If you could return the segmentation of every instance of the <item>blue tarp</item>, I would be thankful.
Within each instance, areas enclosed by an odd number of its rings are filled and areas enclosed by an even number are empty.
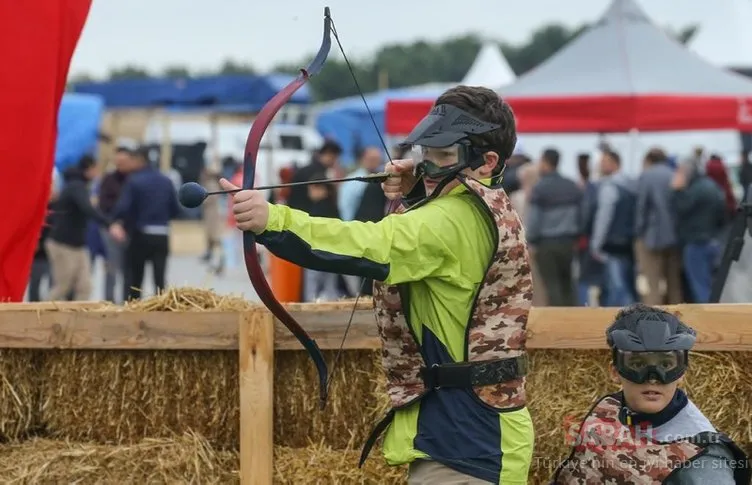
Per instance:
[[[96,149],[100,124],[104,109],[104,100],[99,96],[82,94],[64,93],[58,113],[58,130],[55,154],[55,167],[61,172],[71,165],[75,164],[84,155],[92,152]]]
[[[74,86],[74,92],[102,95],[108,108],[131,108],[156,106],[195,107],[221,106],[228,110],[258,111],[264,104],[295,77],[288,75],[273,74],[261,76],[234,75],[181,79],[170,79],[166,78],[121,80],[105,82],[79,83]],[[306,104],[310,102],[310,95],[306,84],[295,93],[290,103]]]
[[[421,99],[437,97],[445,90],[445,86],[441,87],[428,87],[424,89],[408,88],[379,91],[365,96],[367,104],[370,109],[379,131],[377,132],[369,116],[364,103],[360,96],[349,97],[328,104],[319,111],[316,120],[316,129],[325,137],[336,141],[343,147],[342,161],[345,166],[354,162],[356,149],[368,146],[382,148],[378,133],[385,134],[385,110],[387,99]]]

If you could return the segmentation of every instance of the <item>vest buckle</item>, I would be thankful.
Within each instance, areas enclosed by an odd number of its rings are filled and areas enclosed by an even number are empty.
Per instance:
[[[434,390],[438,390],[442,387],[439,383],[440,379],[439,371],[440,373],[440,364],[434,364],[427,368],[421,368],[421,375],[423,379],[424,384],[426,388]]]

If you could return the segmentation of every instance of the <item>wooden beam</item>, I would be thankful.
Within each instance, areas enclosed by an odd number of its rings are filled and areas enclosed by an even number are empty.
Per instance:
[[[264,485],[271,484],[273,479],[273,404],[274,320],[269,312],[261,311],[255,311],[241,314],[237,322],[239,337],[240,450],[240,485]]]
[[[549,349],[606,349],[605,331],[620,309],[616,307],[592,308],[571,308],[541,307],[532,309],[528,322],[528,348]],[[695,350],[716,351],[752,351],[752,304],[683,304],[661,307],[678,315],[686,323],[695,329],[698,334]]]
[[[87,349],[197,349],[238,350],[237,313],[225,312],[103,312],[97,311],[75,312],[36,312],[20,311],[0,313],[0,348],[64,348]]]
[[[92,309],[104,307],[108,302],[96,301],[45,301],[43,302],[6,302],[0,303],[0,312],[5,311],[52,311],[73,310]]]
[[[152,312],[98,311],[81,312],[65,311],[0,311],[0,348],[153,349],[183,349],[236,350],[238,346],[237,312]],[[616,314],[618,308],[542,307],[531,310],[528,325],[528,349],[606,349],[604,331]],[[752,351],[752,304],[709,304],[705,305],[678,305],[665,308],[678,314],[698,332],[697,350]],[[338,349],[352,310],[352,302],[332,302],[320,304],[298,304],[286,305],[291,314],[309,333],[323,349]],[[344,349],[379,348],[380,344],[371,302],[365,301],[358,304]],[[294,336],[277,321],[275,328],[275,348],[282,350],[302,348]]]

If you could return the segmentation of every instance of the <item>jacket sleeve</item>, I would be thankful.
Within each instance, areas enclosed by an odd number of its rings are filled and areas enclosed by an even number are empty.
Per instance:
[[[178,199],[178,195],[176,191],[169,185],[167,189],[170,197],[169,204],[169,220],[176,219],[180,216],[181,210],[181,206]]]
[[[650,188],[648,184],[649,182],[648,178],[643,174],[638,178],[637,189],[637,197],[635,219],[635,234],[637,238],[644,236],[647,224],[647,214],[649,202],[649,192]]]
[[[691,465],[681,469],[670,477],[665,483],[668,485],[704,485],[708,484],[717,485],[735,485],[734,472],[730,462],[733,458],[724,446],[715,444],[709,446],[707,452],[691,463]]]
[[[600,187],[597,195],[598,199],[598,204],[593,227],[593,232],[591,244],[591,251],[595,254],[600,254],[605,243],[613,217],[616,204],[618,200],[618,190],[613,183],[605,183]]]
[[[462,273],[461,260],[457,257],[468,234],[482,229],[471,227],[476,220],[485,221],[479,210],[468,201],[451,196],[452,201],[437,200],[409,212],[389,215],[377,223],[314,217],[286,206],[270,204],[269,220],[265,231],[257,236],[257,242],[279,257],[306,268],[328,272],[366,277],[392,284],[423,280],[430,277],[453,278]]]
[[[99,188],[99,208],[105,213],[111,211],[113,202],[117,200],[117,194],[118,188],[116,180],[110,172],[102,178]]]
[[[718,230],[720,230],[729,222],[727,218],[727,210],[725,200],[725,196],[722,190],[718,187],[713,187],[715,191],[716,216],[715,225]]]
[[[533,187],[530,199],[527,204],[524,224],[525,228],[526,237],[528,241],[533,244],[540,240],[542,228],[542,208],[539,202],[540,196],[540,184],[538,184]]]
[[[89,197],[89,192],[87,189],[85,184],[81,183],[70,187],[70,197],[81,212],[101,225],[106,226],[110,225],[111,221],[97,209],[93,206]]]
[[[118,200],[115,205],[112,211],[112,219],[121,221],[127,219],[127,218],[132,210],[134,200],[133,191],[133,184],[131,180],[128,180],[124,185]]]

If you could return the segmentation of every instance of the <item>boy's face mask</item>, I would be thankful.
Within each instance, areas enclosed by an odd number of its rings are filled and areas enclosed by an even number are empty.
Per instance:
[[[642,384],[652,379],[664,384],[672,383],[683,376],[686,371],[688,363],[688,352],[684,350],[668,351],[627,351],[615,350],[614,364],[619,374],[629,381]]]
[[[438,180],[455,175],[465,168],[476,169],[484,164],[483,154],[490,149],[472,146],[470,139],[475,135],[481,135],[500,128],[500,125],[479,120],[472,115],[452,105],[436,105],[427,116],[423,118],[406,138],[401,145],[410,147],[412,151],[411,156],[416,161],[416,175]]]

